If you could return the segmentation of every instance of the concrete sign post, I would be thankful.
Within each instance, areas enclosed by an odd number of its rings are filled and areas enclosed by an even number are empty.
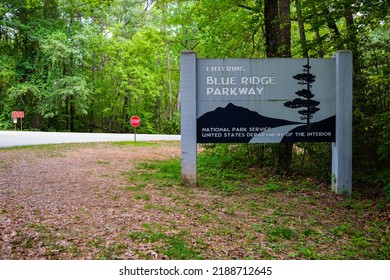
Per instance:
[[[349,51],[339,51],[335,54],[336,66],[336,138],[332,148],[332,190],[339,194],[346,194],[350,195],[352,192],[352,53]]]
[[[181,165],[182,180],[192,186],[196,186],[197,180],[196,158],[197,156],[196,117],[196,64],[197,64],[195,52],[181,52],[180,80],[181,79],[180,85],[181,95]]]
[[[336,193],[351,192],[351,185],[352,133],[352,54],[348,51],[341,51],[336,53],[334,58],[323,59],[311,58],[232,59],[197,59],[194,52],[181,52],[181,85],[182,177],[184,181],[192,185],[196,185],[196,169],[197,143],[271,143],[294,142],[334,142],[332,166],[332,188]]]

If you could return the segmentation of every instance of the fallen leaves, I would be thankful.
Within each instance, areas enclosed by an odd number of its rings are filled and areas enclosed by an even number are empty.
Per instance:
[[[381,232],[388,231],[389,212],[366,211],[362,215],[354,210],[354,205],[320,188],[302,193],[272,192],[269,198],[267,193],[236,195],[221,195],[202,188],[191,189],[181,186],[159,184],[149,180],[148,176],[132,169],[136,163],[178,157],[180,153],[180,143],[165,143],[156,145],[140,146],[117,146],[109,144],[52,146],[26,149],[7,149],[1,151],[0,184],[0,259],[157,259],[190,258],[218,259],[307,258],[337,255],[338,248],[345,248],[353,238],[331,236],[331,230],[343,222],[366,229],[371,234],[386,235]],[[365,221],[380,219],[377,223],[359,225]],[[291,231],[290,238],[282,238]]]

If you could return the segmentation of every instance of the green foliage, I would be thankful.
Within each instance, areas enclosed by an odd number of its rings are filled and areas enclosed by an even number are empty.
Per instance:
[[[223,144],[219,145],[205,145],[205,151],[198,156],[198,162],[199,184],[209,186],[217,190],[223,191],[227,193],[234,193],[242,189],[242,182],[237,182],[237,179],[247,180],[248,178],[244,168],[251,166],[244,161],[240,160],[242,156],[246,157],[246,154],[242,154],[234,152],[236,148],[238,149],[239,145],[232,145]]]
[[[11,83],[15,76],[16,76],[15,69],[14,61],[13,61],[12,57],[4,55],[5,56],[0,57],[0,82],[2,86],[1,88],[5,87],[10,83]]]
[[[175,112],[172,117],[171,119],[165,120],[162,124],[162,131],[160,132],[167,134],[180,134],[181,124],[181,117],[179,112]]]
[[[264,1],[222,1],[206,0],[202,1],[74,0],[21,1],[5,0],[0,3],[0,129],[9,129],[13,127],[9,115],[11,111],[21,109],[26,111],[25,125],[26,129],[37,129],[53,131],[113,132],[124,133],[133,131],[128,119],[133,115],[139,115],[142,121],[138,131],[142,133],[180,133],[180,89],[179,53],[184,49],[194,49],[200,57],[249,57],[258,58],[265,57],[267,45]],[[390,168],[389,164],[390,150],[389,146],[390,76],[390,30],[389,6],[385,0],[360,1],[358,5],[349,0],[313,1],[291,1],[291,57],[301,57],[307,48],[310,57],[331,57],[337,49],[350,49],[354,56],[354,126],[353,136],[354,160],[353,164],[355,181],[360,185],[376,183],[382,186],[389,181]],[[220,148],[217,144],[216,149],[226,149],[220,161],[227,166],[238,160],[249,166],[273,166],[277,170],[282,168],[277,156],[280,151],[277,145],[261,144],[257,145],[242,145]],[[329,176],[329,146],[321,144],[295,144],[293,171],[302,174],[316,173],[316,177],[325,178]],[[298,12],[298,3],[302,11],[302,16]]]
[[[162,130],[162,125],[166,119],[172,120],[173,112],[168,113],[168,108],[176,108],[177,100],[173,95],[168,94],[168,84],[164,79],[167,73],[166,43],[158,25],[149,25],[149,15],[141,1],[112,0],[102,1],[59,1],[40,1],[30,0],[10,4],[6,1],[1,10],[2,35],[0,41],[0,109],[14,110],[14,100],[8,97],[7,91],[13,87],[27,82],[38,89],[39,97],[34,104],[28,104],[35,115],[26,114],[26,121],[39,119],[38,123],[29,121],[31,128],[52,130],[97,131],[128,132],[132,129],[129,123],[130,116],[136,114],[142,116],[142,124],[139,128],[139,132],[152,133]],[[178,92],[178,74],[170,73],[175,82],[171,82],[170,88]],[[170,66],[177,68],[178,62],[176,57],[171,55]],[[2,117],[2,127],[9,128],[8,122]],[[173,121],[170,130],[177,130],[177,124]]]
[[[275,168],[276,164],[275,158],[277,153],[275,151],[276,145],[264,144],[208,144],[204,146],[205,151],[198,156],[198,168],[199,172],[203,172],[216,180],[212,174],[224,174],[224,179],[235,178],[239,176],[246,178],[244,174],[249,170],[255,170],[259,168],[270,167],[270,171],[276,175],[283,175],[278,168]],[[311,176],[326,181],[330,181],[331,165],[331,143],[298,143],[293,146],[293,161],[291,169],[296,176]],[[273,182],[269,182],[257,191],[278,191],[285,188],[273,184]],[[215,182],[216,185],[222,185],[222,183]]]
[[[312,176],[325,181],[329,181],[331,172],[331,158],[332,154],[331,147],[331,143],[295,143],[293,150],[293,169],[295,173],[310,176]]]
[[[11,117],[11,111],[25,111],[25,115],[36,116],[37,112],[37,108],[35,106],[39,101],[40,92],[38,87],[31,83],[24,83],[18,84],[8,89],[7,97],[4,101],[4,106],[2,114],[0,116],[0,128],[9,129],[14,127]],[[30,117],[24,120],[24,127],[28,128],[32,126],[31,125],[32,118]]]
[[[139,170],[144,170],[141,177],[148,181],[153,180],[157,180],[161,183],[168,185],[177,184],[181,184],[181,163],[179,159],[175,158],[170,161],[158,161],[151,163],[143,163],[138,165],[137,168]]]
[[[379,158],[382,164],[383,164],[378,177],[379,181],[385,183],[390,182],[390,165],[389,161],[390,157],[390,112],[386,112],[381,115],[381,116],[379,120],[379,124],[380,130],[379,134],[380,136],[379,148],[378,149]]]
[[[390,183],[388,183],[384,188],[384,192],[385,190],[387,200],[389,200],[390,202]]]
[[[275,238],[279,238],[292,239],[295,235],[294,231],[290,229],[291,228],[284,226],[280,226],[278,225],[274,227],[269,231],[269,235]]]

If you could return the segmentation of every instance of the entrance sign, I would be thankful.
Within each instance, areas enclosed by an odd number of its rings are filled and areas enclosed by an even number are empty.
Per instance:
[[[332,188],[338,193],[346,192],[351,193],[352,188],[351,184],[352,172],[351,166],[352,154],[352,54],[348,51],[338,51],[334,58],[326,59],[305,58],[299,59],[280,58],[266,59],[197,59],[195,52],[182,52],[181,63],[182,157],[182,179],[196,186],[196,143],[267,143],[290,142],[333,142],[332,179]]]
[[[249,143],[302,142],[335,142],[335,77],[334,73],[335,65],[335,59],[296,59],[277,58],[273,59],[197,59],[197,143],[237,143],[244,142]]]

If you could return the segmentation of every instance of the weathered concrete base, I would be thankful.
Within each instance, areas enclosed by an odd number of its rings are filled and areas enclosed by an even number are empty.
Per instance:
[[[336,64],[336,140],[333,144],[332,149],[332,190],[338,194],[345,194],[350,195],[352,192],[352,53],[349,51],[339,51],[335,54]]]

